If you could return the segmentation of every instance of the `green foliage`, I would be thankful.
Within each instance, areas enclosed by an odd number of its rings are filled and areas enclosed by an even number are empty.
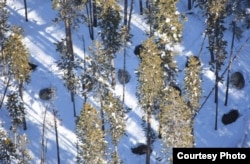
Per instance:
[[[183,98],[179,96],[179,92],[172,87],[169,87],[168,91],[167,91],[164,103],[161,107],[162,111],[161,114],[161,118],[160,122],[163,124],[161,132],[163,142],[167,148],[178,147],[193,147],[193,143],[194,139],[193,135],[191,134],[193,125],[192,122],[192,113],[191,111],[186,104]]]
[[[160,1],[155,1],[155,6],[157,7],[156,18],[156,22],[157,22],[155,27],[160,34],[161,38],[162,39],[163,39],[165,43],[180,42],[182,38],[182,23],[180,22],[181,18],[181,16],[179,12],[178,13],[177,8],[176,6],[179,1],[180,0],[167,0],[169,1],[163,0],[158,0]]]
[[[103,107],[103,111],[105,112],[110,129],[108,130],[111,134],[112,140],[114,145],[117,145],[118,143],[118,142],[123,135],[125,131],[125,127],[124,112],[124,108],[122,103],[119,98],[115,97],[114,96],[112,93],[108,92],[108,94],[104,97],[103,102],[104,100]]]
[[[199,101],[201,97],[201,80],[200,78],[201,68],[199,59],[193,56],[192,56],[189,58],[188,65],[186,68],[185,76],[184,80],[186,92],[185,98],[186,100],[189,104],[192,110],[196,111],[199,107],[200,106]]]
[[[75,61],[73,60],[72,62],[72,56],[68,53],[65,41],[63,38],[62,40],[56,43],[55,42],[56,47],[56,51],[60,52],[61,58],[57,63],[59,69],[63,71],[63,79],[68,90],[71,91],[75,92],[76,88],[79,87],[80,83],[77,74],[77,69],[81,68],[80,65],[81,62],[80,59]]]
[[[4,57],[8,63],[10,68],[10,73],[15,76],[13,77],[17,80],[23,82],[21,81],[25,81],[28,82],[30,77],[30,67],[28,63],[29,61],[29,53],[22,41],[22,30],[20,27],[14,26],[12,28],[12,33],[4,43],[4,49],[3,47],[4,54],[3,52]]]
[[[27,146],[29,143],[29,141],[26,135],[24,133],[23,135],[19,135],[18,138],[17,149],[18,154],[17,156],[19,157],[17,157],[19,161],[18,163],[21,164],[26,164],[30,163],[31,159],[32,159],[30,153],[27,148]]]
[[[163,88],[164,83],[163,76],[162,61],[160,57],[160,51],[159,51],[157,46],[154,42],[154,38],[148,38],[143,44],[143,48],[140,54],[141,58],[141,63],[140,63],[138,71],[139,77],[138,81],[139,81],[138,93],[139,97],[139,101],[143,108],[147,109],[146,107],[150,104],[154,104],[155,100],[156,99],[160,97],[160,94]]]
[[[7,103],[6,105],[9,113],[9,117],[10,116],[12,120],[13,128],[18,128],[16,127],[23,123],[23,119],[22,121],[24,114],[25,108],[23,103],[20,99],[17,93],[15,92],[13,93],[9,93],[11,94],[7,95]]]
[[[78,139],[79,143],[79,147],[77,163],[96,164],[101,164],[105,163],[105,152],[106,142],[104,138],[104,133],[101,128],[102,125],[100,117],[98,111],[92,107],[92,106],[87,103],[86,103],[83,108],[79,117],[76,123],[76,132]]]
[[[0,130],[0,159],[1,163],[7,163],[5,164],[11,163],[11,158],[15,157],[16,155],[16,150],[14,145],[11,139],[12,138],[9,138],[5,132],[1,128]]]
[[[107,0],[102,0],[99,7],[101,8],[101,11],[99,17],[99,26],[101,30],[100,34],[101,36],[102,42],[104,46],[104,48],[107,54],[112,54],[118,51],[122,45],[121,38],[121,34],[119,30],[120,28],[121,17],[120,12],[121,9],[120,8],[117,1],[115,0],[111,0],[105,1]]]
[[[9,30],[10,26],[8,23],[9,12],[5,9],[6,5],[5,2],[1,2],[0,5],[0,46],[2,46],[2,42],[6,39],[6,34]],[[2,47],[1,48],[2,50]]]

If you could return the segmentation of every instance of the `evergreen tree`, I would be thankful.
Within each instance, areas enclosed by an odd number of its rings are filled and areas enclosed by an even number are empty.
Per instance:
[[[190,56],[188,61],[188,65],[185,70],[185,76],[184,80],[186,92],[185,98],[189,105],[189,106],[193,112],[195,114],[200,106],[200,105],[199,101],[201,97],[201,82],[200,75],[201,67],[200,62],[198,58],[194,56]]]
[[[24,115],[25,117],[25,109],[23,101],[19,98],[16,92],[12,93],[11,92],[8,96],[7,94],[7,104],[6,104],[9,114],[12,120],[12,130],[13,130],[15,134],[17,129],[22,123],[25,130],[26,128],[26,123]],[[15,140],[14,139],[16,145],[16,138]]]
[[[15,146],[11,138],[7,136],[7,135],[1,128],[0,130],[0,159],[1,163],[6,164],[12,163],[11,162],[11,160],[16,157],[16,151]]]
[[[96,164],[102,164],[106,163],[105,160],[105,152],[106,142],[104,138],[104,132],[102,129],[102,125],[99,112],[89,104],[87,103],[86,103],[83,108],[79,117],[76,123],[76,132],[78,139],[79,142],[78,155],[77,163]]]
[[[3,55],[5,60],[5,64],[8,64],[8,69],[9,81],[12,76],[17,81],[19,94],[20,97],[23,101],[23,86],[24,82],[28,83],[30,79],[30,72],[29,57],[29,53],[22,41],[23,35],[23,30],[19,27],[14,25],[11,29],[12,33],[11,34],[4,43],[3,48]]]
[[[221,80],[219,73],[224,63],[226,57],[227,51],[226,53],[227,42],[224,38],[224,32],[226,29],[224,25],[223,25],[226,12],[225,8],[226,0],[220,1],[220,2],[209,0],[208,0],[206,4],[205,5],[207,20],[207,28],[206,32],[208,37],[209,45],[209,49],[211,57],[211,64],[214,69],[215,75],[215,100],[216,106],[215,131],[217,128],[218,106],[218,84]]]
[[[92,83],[91,88],[93,96],[97,99],[98,102],[100,102],[100,113],[102,121],[102,127],[103,131],[105,130],[104,121],[103,101],[105,97],[106,97],[109,90],[112,90],[109,81],[109,75],[110,61],[108,56],[109,55],[104,52],[103,51],[103,45],[97,41],[96,41],[94,47],[90,48],[91,58],[88,58],[88,63],[91,63],[87,66],[86,71],[83,75],[86,76],[90,77],[92,79],[91,82]]]
[[[164,103],[160,105],[162,110],[161,113],[160,122],[164,125],[161,127],[161,131],[162,141],[164,144],[164,149],[162,150],[166,151],[166,153],[168,157],[170,163],[172,163],[172,148],[175,147],[193,147],[194,140],[194,136],[192,134],[193,126],[192,121],[193,117],[193,113],[187,105],[183,98],[179,95],[179,91],[175,90],[173,87],[169,87],[166,94]]]
[[[18,155],[17,159],[18,157],[18,163],[21,164],[26,164],[30,163],[31,159],[31,157],[30,153],[27,149],[27,145],[29,144],[29,141],[26,135],[24,133],[23,135],[19,135],[18,138],[17,149]]]
[[[100,34],[101,36],[102,43],[104,47],[103,51],[104,51],[107,56],[108,54],[110,66],[108,70],[110,71],[111,79],[111,84],[114,89],[116,83],[115,72],[115,62],[114,64],[115,53],[120,49],[122,45],[120,29],[121,16],[120,13],[120,8],[117,0],[107,0],[109,1],[104,0],[100,0],[99,8],[100,8],[99,22],[99,26],[101,30]]]
[[[109,125],[109,129],[106,131],[111,135],[113,146],[114,144],[114,149],[111,156],[111,163],[115,164],[122,163],[118,153],[118,143],[121,137],[123,136],[125,129],[124,110],[122,102],[121,102],[118,97],[117,99],[110,91],[107,96],[104,99],[103,109],[105,113],[106,118]]]
[[[65,38],[60,41],[56,43],[56,49],[61,55],[61,59],[58,63],[59,68],[64,72],[63,77],[66,86],[69,91],[70,91],[71,95],[71,100],[73,104],[74,117],[75,115],[76,117],[75,101],[76,87],[77,89],[79,83],[78,80],[77,73],[76,75],[77,69],[76,70],[78,64],[80,64],[76,62],[79,61],[76,59],[73,48],[72,33],[72,28],[76,28],[78,25],[77,21],[79,16],[78,13],[79,13],[76,7],[75,3],[69,0],[61,0],[63,1],[54,0],[53,3],[53,7],[58,10],[58,17],[53,21],[58,22],[60,21],[64,23],[65,31]]]
[[[193,129],[194,123],[194,118],[200,107],[200,103],[201,93],[202,92],[200,75],[201,71],[201,65],[200,61],[197,57],[193,56],[191,56],[190,58],[189,56],[188,64],[185,71],[185,76],[184,80],[185,88],[185,93],[184,98],[188,108],[190,108],[187,110],[191,110],[189,121],[190,127],[192,127],[192,129],[190,129],[192,134],[192,137],[194,137],[194,128]],[[195,142],[194,144],[193,142],[193,146],[195,146]],[[194,143],[194,138],[192,139]]]
[[[145,112],[145,117],[144,117],[147,124],[146,126],[147,148],[146,163],[149,164],[150,162],[150,149],[153,139],[151,128],[151,120],[153,115],[158,113],[159,111],[158,107],[157,106],[160,100],[160,95],[163,88],[164,83],[163,76],[163,70],[161,66],[162,61],[160,57],[160,51],[159,51],[157,46],[154,42],[154,38],[148,38],[143,44],[143,48],[141,54],[141,62],[139,66],[138,73],[139,77],[138,81],[139,81],[138,93],[139,102],[141,106]]]
[[[28,82],[30,77],[30,67],[28,61],[29,63],[29,53],[22,41],[23,38],[22,34],[23,32],[21,28],[16,26],[13,26],[11,30],[12,30],[12,33],[4,43],[4,57],[8,62],[10,68],[9,68],[11,73],[14,77],[19,83],[20,84],[24,82]]]

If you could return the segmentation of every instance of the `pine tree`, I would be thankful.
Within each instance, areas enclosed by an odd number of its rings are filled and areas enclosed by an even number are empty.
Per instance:
[[[158,107],[157,106],[160,100],[160,95],[163,88],[164,83],[163,76],[163,70],[161,66],[162,61],[160,57],[160,51],[159,51],[157,46],[154,42],[154,38],[148,38],[143,44],[143,48],[141,54],[140,53],[141,58],[141,62],[139,66],[138,72],[139,80],[138,78],[139,83],[138,92],[138,96],[139,102],[141,106],[145,112],[145,116],[144,116],[146,124],[147,149],[146,162],[148,164],[150,163],[150,149],[153,139],[151,128],[151,120],[153,115],[158,113],[159,111]]]
[[[96,41],[94,46],[90,48],[91,57],[89,58],[88,59],[88,63],[91,63],[87,66],[86,71],[83,75],[91,78],[91,88],[93,96],[97,99],[98,102],[100,102],[100,113],[102,121],[102,127],[103,131],[105,130],[104,121],[103,101],[109,90],[112,90],[111,86],[109,82],[109,73],[110,63],[108,55],[104,52],[103,51],[103,45],[97,41]]]
[[[96,164],[102,164],[106,163],[105,160],[105,154],[106,142],[104,138],[104,132],[102,129],[102,123],[101,121],[99,112],[89,104],[87,103],[86,103],[83,108],[79,117],[77,120],[76,125],[76,132],[79,144],[78,151],[78,156],[77,163]]]
[[[29,61],[29,53],[22,41],[22,34],[23,32],[21,28],[16,26],[13,26],[12,29],[12,33],[4,44],[4,56],[7,60],[10,67],[10,71],[13,76],[14,74],[14,77],[19,83],[24,82],[28,82],[30,74],[30,67],[28,63]]]
[[[226,57],[227,51],[226,53],[227,42],[224,38],[224,32],[226,29],[224,25],[223,25],[225,17],[226,14],[225,5],[227,1],[225,0],[219,2],[210,0],[208,0],[206,4],[205,5],[207,20],[207,28],[206,33],[208,37],[209,45],[208,50],[209,48],[211,59],[211,64],[214,69],[215,75],[215,100],[216,106],[215,131],[217,128],[218,106],[218,85],[221,80],[219,73],[224,63]]]
[[[15,158],[16,156],[16,151],[15,146],[11,138],[7,136],[6,132],[4,130],[0,129],[0,159],[1,163],[6,164],[7,164],[11,163],[11,159]]]
[[[99,26],[101,30],[100,34],[105,54],[108,55],[110,64],[110,68],[109,69],[111,77],[111,84],[113,88],[114,88],[116,84],[115,71],[115,64],[114,62],[115,54],[122,46],[120,27],[121,18],[120,11],[121,10],[118,4],[118,0],[107,0],[109,1],[104,0],[100,0],[100,6],[98,6],[100,9],[99,22]]]
[[[73,107],[74,115],[76,118],[75,100],[76,88],[78,87],[79,81],[78,83],[77,71],[77,67],[79,63],[75,56],[73,48],[72,33],[72,28],[76,28],[78,25],[77,21],[79,16],[78,13],[79,13],[76,7],[76,4],[69,0],[61,0],[63,1],[54,0],[53,3],[53,7],[58,10],[58,17],[53,21],[58,22],[60,21],[64,23],[65,31],[65,38],[60,41],[59,40],[56,44],[56,49],[61,55],[61,59],[58,63],[59,68],[64,72],[63,77],[65,84],[71,95],[71,100],[73,104]]]
[[[7,35],[10,30],[10,25],[8,23],[9,12],[6,9],[6,2],[1,2],[0,5],[0,64],[3,66],[1,70],[0,71],[0,76],[6,75],[9,76],[5,79],[7,79],[5,83],[6,85],[4,91],[2,96],[1,94],[0,106],[0,110],[1,108],[4,100],[9,86],[10,80],[10,76],[8,72],[8,67],[9,65],[7,61],[6,56],[3,55],[3,45],[6,40],[8,37]]]
[[[185,93],[184,98],[188,108],[190,108],[187,110],[191,110],[189,121],[189,123],[192,128],[191,133],[192,133],[192,137],[194,137],[194,127],[193,129],[194,123],[194,118],[200,107],[200,100],[202,92],[201,83],[200,73],[201,73],[201,62],[198,57],[194,56],[190,56],[188,62],[188,64],[185,70],[185,76],[184,80],[185,88]],[[194,144],[193,142],[193,146],[195,146],[195,142]],[[194,142],[194,138],[193,141]]]
[[[188,61],[188,65],[185,69],[185,76],[184,80],[186,93],[185,97],[186,101],[188,101],[189,106],[193,112],[195,114],[200,106],[200,105],[199,101],[201,97],[201,82],[200,75],[201,67],[200,62],[198,58],[194,56],[190,56]]]
[[[161,105],[161,110],[162,108],[161,114],[160,121],[163,125],[161,129],[162,142],[164,143],[163,147],[163,151],[165,151],[168,157],[170,163],[172,163],[172,148],[175,147],[193,147],[194,140],[194,136],[192,134],[193,127],[192,120],[192,112],[184,100],[179,94],[179,92],[172,87],[169,87],[166,94],[164,104]]]
[[[118,153],[118,143],[125,131],[124,109],[121,101],[120,101],[118,97],[114,97],[114,96],[110,91],[104,99],[103,109],[105,113],[106,120],[109,125],[109,129],[107,129],[107,133],[110,133],[112,140],[112,144],[113,142],[114,149],[111,156],[111,163],[115,164],[122,163]]]
[[[17,142],[18,140],[17,146],[18,158],[17,156],[18,162],[20,164],[27,164],[31,161],[31,157],[30,153],[27,148],[27,147],[29,143],[29,141],[26,135],[24,133],[23,135],[19,135],[18,138]]]
[[[11,92],[8,96],[7,94],[7,103],[6,105],[10,116],[12,120],[12,130],[13,130],[15,134],[17,129],[22,123],[25,130],[26,128],[25,113],[25,109],[23,101],[19,98],[16,92],[12,93]]]

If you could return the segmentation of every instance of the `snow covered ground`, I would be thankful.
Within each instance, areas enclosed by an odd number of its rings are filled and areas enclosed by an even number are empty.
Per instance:
[[[27,0],[29,21],[25,22],[23,1],[13,0],[8,0],[8,9],[10,13],[9,19],[11,24],[23,27],[25,36],[24,41],[31,55],[31,61],[39,66],[37,70],[32,73],[31,82],[25,86],[24,99],[27,111],[27,129],[25,132],[30,140],[29,149],[32,153],[32,163],[36,164],[40,163],[41,147],[41,139],[43,119],[48,102],[41,100],[38,94],[40,89],[51,86],[56,88],[56,96],[54,102],[54,106],[58,110],[59,126],[58,125],[61,160],[63,164],[74,164],[76,160],[76,137],[74,133],[75,127],[75,118],[73,114],[72,104],[70,100],[70,94],[64,86],[61,77],[62,73],[58,69],[55,62],[59,59],[59,54],[55,51],[55,47],[54,43],[64,37],[64,26],[61,24],[55,24],[51,21],[56,17],[56,11],[51,9],[51,1],[47,0]],[[249,81],[250,64],[249,51],[250,50],[249,43],[245,41],[250,35],[250,31],[245,31],[242,40],[235,42],[234,54],[240,51],[233,62],[232,68],[232,72],[239,71],[243,73],[246,82],[245,87],[241,90],[230,88],[229,93],[229,102],[227,106],[224,106],[225,91],[226,89],[225,81],[219,85],[219,106],[218,129],[214,131],[215,114],[214,91],[210,96],[196,117],[194,126],[196,147],[250,147],[250,107],[249,94],[250,90]],[[138,164],[145,163],[145,156],[138,156],[132,153],[130,149],[134,144],[146,142],[146,139],[141,124],[142,111],[137,102],[135,93],[137,84],[137,78],[134,72],[138,66],[139,60],[133,53],[134,47],[142,42],[146,37],[145,32],[148,28],[138,11],[138,2],[135,2],[135,10],[133,14],[131,33],[133,34],[132,43],[128,48],[127,63],[127,68],[131,75],[131,80],[126,86],[125,97],[125,104],[133,110],[127,114],[127,125],[126,130],[127,136],[124,136],[119,144],[119,149],[120,155],[125,164]],[[187,14],[188,21],[184,23],[183,38],[182,46],[177,48],[181,53],[176,57],[180,70],[180,79],[177,80],[181,86],[183,80],[182,76],[184,69],[187,56],[199,54],[201,47],[203,47],[200,56],[202,63],[202,80],[203,95],[201,101],[201,105],[205,100],[214,86],[214,75],[210,70],[208,63],[210,57],[207,48],[206,50],[207,42],[203,46],[202,44],[204,37],[203,33],[205,26],[204,20],[199,15],[199,10],[194,8],[194,14]],[[52,111],[48,111],[46,119],[46,129],[47,149],[46,160],[48,164],[52,164],[57,163],[55,134],[53,124],[53,116]],[[86,47],[92,44],[90,40],[86,26],[82,26],[80,29],[73,31],[74,52],[81,57],[83,57],[83,48],[81,37],[84,36],[86,43]],[[223,114],[232,109],[238,109],[240,113],[239,119],[235,122],[226,126],[220,121]],[[155,142],[151,159],[152,163],[157,163],[155,159],[161,155],[159,146],[160,141]],[[0,112],[1,118],[4,123],[4,128],[9,129],[9,120],[4,106]],[[185,13],[187,9],[186,1],[181,0],[178,6],[180,12]],[[79,96],[76,101],[77,114],[79,114],[84,100]],[[117,55],[116,61],[116,69],[122,68],[123,55]],[[118,82],[115,90],[117,95],[121,95],[122,87]],[[229,44],[231,41],[232,32],[228,30],[225,36]]]

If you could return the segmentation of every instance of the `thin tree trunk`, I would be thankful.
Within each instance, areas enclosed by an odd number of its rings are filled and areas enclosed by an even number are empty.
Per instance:
[[[151,114],[150,109],[151,111],[150,107],[148,107],[147,116],[147,147],[146,160],[146,164],[150,164],[150,160],[151,150],[150,152],[151,148]]]
[[[20,81],[18,85],[19,95],[21,99],[22,101],[23,99],[23,81]]]
[[[11,76],[9,72],[8,79],[4,92],[3,96],[0,103],[0,109],[1,109],[3,102],[7,92],[10,82]]]
[[[124,73],[126,69],[126,42],[125,40],[124,47],[124,55],[123,53],[124,57],[123,68],[124,72],[123,70],[123,75],[124,77]],[[125,100],[125,80],[122,85],[123,85],[122,99],[122,103],[124,104]]]
[[[133,10],[134,0],[131,0],[130,9],[129,15],[127,29],[128,27],[128,33],[130,33],[130,32],[131,26],[130,28],[131,24],[132,14]]]
[[[143,7],[142,0],[139,0],[139,5],[140,11],[140,15],[143,15]]]
[[[216,78],[215,83],[215,102],[216,106],[215,117],[215,130],[217,130],[217,126],[218,114],[218,102],[219,104],[218,97],[218,84],[219,80],[218,71],[218,65],[216,62],[216,67],[215,74]]]
[[[93,27],[97,27],[98,26],[97,17],[97,13],[96,0],[92,0],[93,10]]]
[[[74,117],[76,117],[76,113],[75,100],[75,95],[73,91],[71,91],[71,99],[73,106]]]
[[[91,40],[94,40],[94,35],[93,24],[92,11],[91,0],[88,0],[88,3],[86,5],[86,10],[87,14],[88,24],[89,33]]]
[[[60,164],[60,153],[59,144],[58,135],[57,122],[57,118],[56,117],[57,113],[55,109],[53,109],[54,119],[54,125],[55,131],[56,141],[57,155],[57,163]]]
[[[28,21],[28,17],[27,8],[27,4],[26,0],[24,0],[24,4],[25,12],[25,19],[27,23]]]
[[[84,61],[83,59],[84,67],[83,65],[84,69],[83,67],[84,73],[85,74],[87,69],[86,66],[86,54],[85,43],[84,36],[82,36],[83,47],[83,51],[84,55],[83,53],[84,57]],[[87,95],[85,92],[83,96],[84,96],[84,105],[87,101]]]
[[[71,23],[70,18],[66,18],[64,22],[65,26],[66,41],[67,53],[71,56],[71,60],[73,63],[74,59],[74,52],[73,47],[72,36],[71,27]]]
[[[231,46],[230,51],[229,62],[228,69],[227,78],[226,87],[225,100],[224,105],[227,106],[228,100],[229,83],[230,77],[231,68],[232,60],[233,49],[234,45],[235,33],[235,21],[232,22],[233,28],[233,32]]]
[[[42,143],[41,144],[42,148],[41,153],[41,160],[40,164],[45,164],[45,150],[46,152],[45,143],[45,135],[46,123],[46,119],[47,109],[46,107],[43,120],[42,133]]]
[[[124,0],[124,24],[126,27],[127,23],[127,18],[128,12],[127,14],[128,6],[128,0]]]
[[[115,65],[114,59],[114,55],[112,52],[111,59],[111,85],[113,89],[115,89],[116,81]]]
[[[192,6],[192,0],[188,0],[188,10],[191,10]]]

